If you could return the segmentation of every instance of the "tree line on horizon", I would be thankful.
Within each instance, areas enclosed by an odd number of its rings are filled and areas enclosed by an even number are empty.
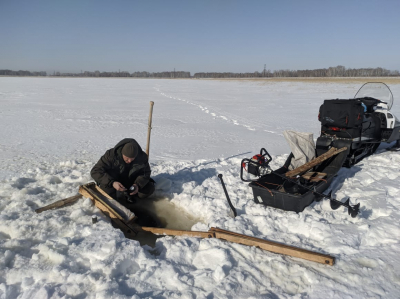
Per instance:
[[[267,77],[265,78],[294,77],[385,77],[400,76],[400,72],[396,70],[392,71],[382,68],[373,68],[347,69],[343,66],[339,66],[335,67],[332,67],[320,69],[306,70],[277,70],[273,71],[269,70],[265,70],[261,72],[257,71],[253,73],[220,73],[216,72],[208,73],[198,73],[194,74],[193,78],[260,78]]]
[[[91,72],[87,71],[79,73],[66,73],[54,72],[48,75],[45,71],[37,72],[4,70],[0,70],[0,76],[38,76],[61,77],[122,77],[145,78],[268,78],[291,77],[393,77],[400,76],[400,72],[396,70],[393,71],[378,67],[376,68],[362,68],[356,69],[349,68],[347,69],[343,66],[337,66],[322,69],[304,70],[275,70],[273,71],[264,69],[262,72],[254,71],[256,72],[237,73],[229,72],[199,72],[191,76],[190,72],[184,71],[156,72],[136,72],[130,73],[126,71],[110,72],[103,72],[97,71]]]

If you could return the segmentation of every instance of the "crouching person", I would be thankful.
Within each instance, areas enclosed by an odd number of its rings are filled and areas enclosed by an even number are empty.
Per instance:
[[[91,176],[100,187],[104,191],[122,204],[126,204],[135,202],[137,198],[145,198],[151,195],[155,191],[154,180],[150,178],[151,171],[147,154],[143,151],[138,143],[133,139],[127,138],[122,140],[113,148],[106,151],[106,152],[91,170]],[[130,191],[132,186],[133,191]]]

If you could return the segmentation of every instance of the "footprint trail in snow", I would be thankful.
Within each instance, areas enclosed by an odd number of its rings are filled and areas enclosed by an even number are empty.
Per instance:
[[[254,125],[252,125],[247,121],[244,120],[239,117],[232,115],[228,113],[220,113],[217,108],[210,109],[202,105],[183,99],[169,95],[161,91],[159,87],[154,87],[155,90],[161,94],[161,95],[171,99],[180,101],[196,107],[200,109],[205,113],[211,115],[212,117],[221,119],[229,123],[239,126],[241,126],[251,131],[256,131],[256,127],[265,127],[265,125],[260,123],[253,122]],[[263,129],[263,131],[268,133],[275,134],[282,136],[282,134],[269,130]]]

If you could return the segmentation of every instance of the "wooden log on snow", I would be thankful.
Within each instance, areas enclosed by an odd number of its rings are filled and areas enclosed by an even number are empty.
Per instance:
[[[91,190],[100,197],[100,198],[104,203],[105,204],[111,208],[116,212],[123,218],[126,223],[128,223],[132,222],[135,216],[134,213],[127,208],[111,197],[103,190],[100,187],[93,183],[89,183],[91,184],[85,185]]]
[[[333,147],[323,154],[304,164],[292,170],[285,173],[286,178],[287,177],[293,177],[297,175],[301,174],[309,170],[313,167],[321,163],[329,158],[342,152],[348,149],[345,147],[338,149],[334,147]]]
[[[91,189],[91,187],[95,185],[95,183],[90,183],[79,187],[79,193],[83,195],[83,196],[91,199],[98,208],[104,212],[108,213],[110,218],[115,218],[120,220],[124,220],[122,216],[109,206],[96,194]]]
[[[232,232],[217,228],[211,228],[210,231],[215,233],[215,238],[223,239],[228,241],[250,246],[255,246],[268,251],[308,260],[328,265],[333,265],[335,261],[335,258],[331,256],[307,250],[295,247],[261,239]]]
[[[208,231],[209,232],[196,231],[192,231],[180,230],[164,228],[147,227],[143,227],[134,225],[135,230],[138,231],[146,232],[150,232],[154,234],[162,234],[176,236],[186,236],[190,237],[207,238],[211,238],[215,237],[215,236],[214,232]]]
[[[82,196],[81,194],[77,194],[77,195],[72,196],[55,202],[46,206],[39,208],[35,210],[36,213],[40,213],[44,211],[56,208],[58,208],[74,203],[79,199],[83,197]]]
[[[152,126],[152,118],[154,102],[152,101],[150,101],[150,109],[149,113],[148,128],[147,140],[146,153],[149,160],[150,143],[150,138]]]
[[[112,222],[122,231],[126,237],[131,238],[135,237],[137,233],[133,227],[128,223],[125,220],[121,215],[101,199],[99,195],[92,189],[97,187],[94,183],[90,183],[85,185],[80,186],[79,193],[85,197],[90,198],[94,202],[95,206],[101,210],[106,216],[110,217]],[[104,192],[103,196],[110,196]]]

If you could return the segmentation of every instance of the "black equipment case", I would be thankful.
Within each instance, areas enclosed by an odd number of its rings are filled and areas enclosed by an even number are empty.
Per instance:
[[[263,205],[288,211],[301,212],[315,200],[318,201],[322,199],[312,192],[278,176],[274,172],[282,175],[288,171],[287,167],[293,157],[292,153],[288,158],[284,166],[273,172],[260,177],[257,181],[253,181],[249,185],[252,189],[255,202]],[[334,156],[333,156],[314,167],[311,171],[323,173],[328,174],[324,179],[313,183],[301,182],[306,186],[320,193],[324,192],[330,185],[335,176],[342,166],[350,150],[351,141],[345,140],[333,140],[327,137],[318,137],[316,147],[316,155],[319,156],[326,152],[331,147],[341,148],[346,146],[348,149]]]

